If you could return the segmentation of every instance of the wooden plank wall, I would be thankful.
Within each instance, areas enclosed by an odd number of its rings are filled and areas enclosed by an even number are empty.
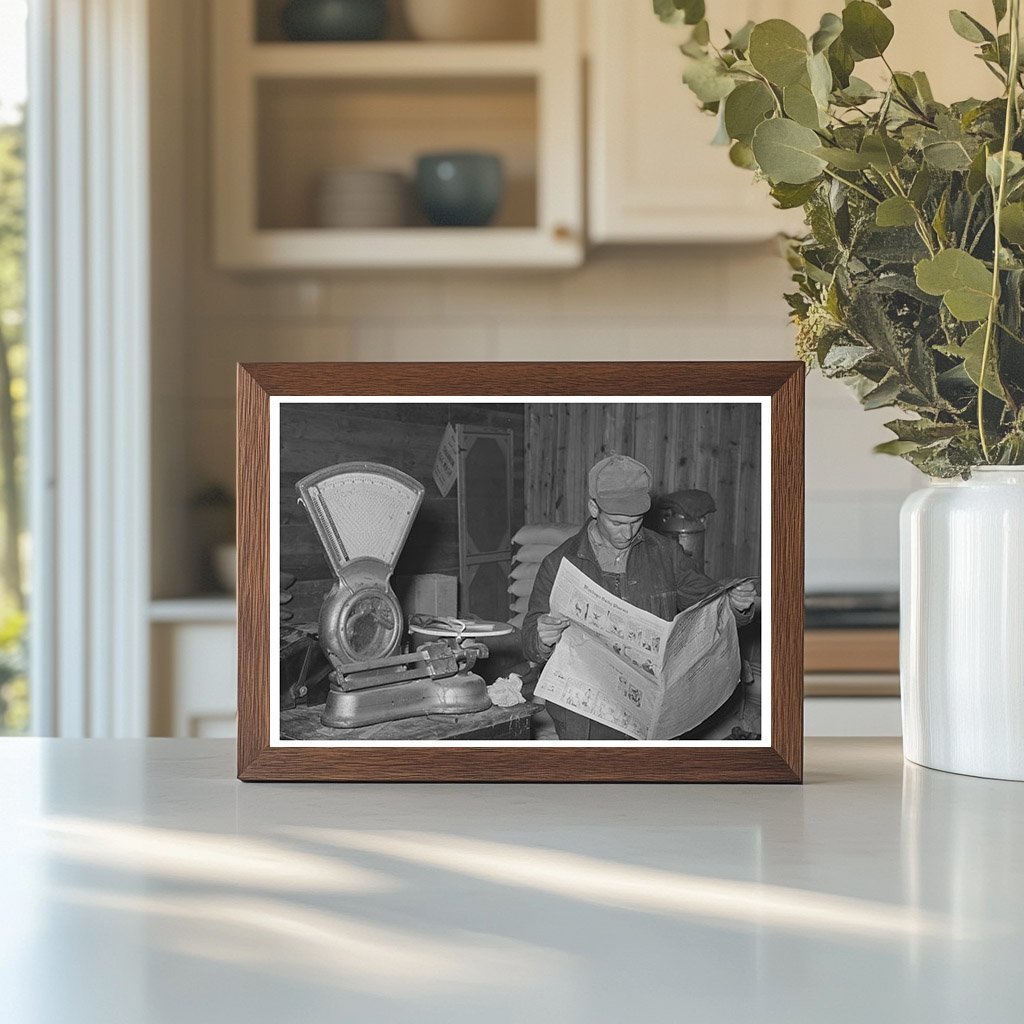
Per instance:
[[[612,453],[630,455],[651,469],[654,495],[690,488],[706,490],[713,495],[718,509],[708,519],[705,552],[707,573],[720,579],[760,572],[760,406],[749,404],[638,404],[610,403],[606,404],[529,404],[526,408],[525,514],[527,523],[582,522],[587,518],[588,472],[593,463]]]
[[[501,404],[483,406],[412,403],[303,403],[281,405],[280,430],[280,569],[297,577],[290,608],[295,622],[316,621],[323,598],[334,578],[320,541],[304,509],[298,505],[295,483],[307,474],[326,466],[349,461],[377,462],[397,468],[425,484],[425,497],[395,571],[399,574],[435,572],[458,576],[458,525],[457,486],[442,498],[434,483],[431,470],[447,422],[513,429],[516,455],[513,468],[513,532],[523,523],[524,437],[524,405]]]

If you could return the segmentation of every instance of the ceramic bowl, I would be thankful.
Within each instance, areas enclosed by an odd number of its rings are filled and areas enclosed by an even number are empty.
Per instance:
[[[479,41],[530,39],[534,33],[532,4],[511,2],[511,0],[404,0],[403,6],[409,27],[416,38],[426,41]]]
[[[395,228],[403,226],[406,220],[408,187],[405,176],[396,172],[357,167],[345,167],[328,170],[320,177],[316,197],[316,224],[325,228],[360,229]]]
[[[504,194],[504,176],[502,160],[495,154],[479,152],[445,152],[425,154],[418,159],[416,169],[416,191],[423,210],[430,223],[436,226],[476,227],[488,224],[498,211]]]
[[[282,29],[286,38],[293,41],[363,41],[381,39],[386,31],[388,18],[387,0],[291,0],[283,9],[281,15]]]

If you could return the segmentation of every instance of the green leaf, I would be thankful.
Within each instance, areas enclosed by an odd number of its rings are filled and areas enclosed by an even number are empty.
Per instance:
[[[811,43],[812,53],[816,55],[822,53],[839,37],[843,30],[843,23],[841,18],[831,12],[821,15],[819,29],[811,36]]]
[[[815,193],[819,183],[815,181],[799,184],[781,183],[775,184],[771,189],[771,194],[779,209],[791,209],[803,206]]]
[[[884,173],[890,173],[894,171],[904,156],[904,152],[900,144],[893,139],[879,134],[869,134],[864,137],[859,152],[867,159],[872,167]]]
[[[918,94],[925,103],[934,103],[934,96],[926,73],[922,71],[918,71],[913,73],[912,77],[917,87]]]
[[[730,94],[737,85],[732,77],[725,71],[717,60],[705,59],[690,59],[684,69],[683,81],[704,104],[720,101]]]
[[[968,170],[971,165],[971,158],[960,142],[941,140],[925,144],[922,148],[922,155],[927,162],[939,170],[954,171]]]
[[[1024,157],[1012,150],[1007,153],[1006,168],[1007,189],[1012,191],[1015,186],[1015,182],[1024,175]],[[998,189],[1003,163],[1003,155],[1001,151],[990,155],[986,162],[986,177],[994,192]]]
[[[856,76],[850,76],[847,86],[841,90],[840,96],[850,104],[857,105],[878,97],[880,93],[869,84]]]
[[[924,400],[924,404],[934,405],[940,401],[936,368],[934,355],[928,343],[919,331],[911,339],[907,368],[908,374],[914,386]]]
[[[1005,18],[1007,11],[1007,0],[993,0],[993,7],[997,25]]]
[[[725,45],[724,49],[733,51],[739,53],[744,53],[749,49],[750,36],[755,25],[755,21],[748,21],[743,27],[730,35],[729,42]]]
[[[795,26],[781,19],[770,19],[755,26],[752,31],[747,56],[754,67],[770,82],[781,87],[796,83],[804,74],[809,53],[807,39]]]
[[[844,89],[850,84],[852,72],[855,66],[855,56],[841,35],[827,50],[828,60],[837,88]]]
[[[809,82],[803,81],[786,86],[783,90],[783,105],[786,115],[797,123],[811,129],[818,129],[824,125],[822,113],[810,88]]]
[[[998,40],[994,43],[985,42],[980,48],[978,56],[985,61],[1000,68],[1008,74],[1010,43],[1008,32],[999,35]]]
[[[964,322],[971,322],[986,318],[989,310],[992,273],[983,262],[960,249],[946,249],[930,259],[923,260],[916,265],[915,272],[918,287],[927,294],[943,296],[944,302],[954,317]]]
[[[919,170],[915,176],[908,194],[908,198],[917,206],[921,206],[927,197],[934,181],[934,176],[927,164],[922,164]]]
[[[909,200],[899,196],[886,199],[875,210],[875,223],[879,228],[906,226],[910,226],[916,223],[917,217],[914,206]]]
[[[843,10],[843,38],[857,56],[863,59],[879,57],[883,54],[893,38],[894,30],[892,22],[874,5],[863,0],[853,0]]]
[[[916,420],[899,419],[886,423],[885,427],[894,433],[899,440],[916,442],[920,444],[927,444],[957,436],[964,430],[962,424],[952,423],[941,423],[924,418]]]
[[[749,145],[741,141],[735,141],[731,147],[729,153],[730,160],[734,165],[747,170],[758,170],[757,163],[752,150]]]
[[[1024,246],[1024,203],[1012,203],[1003,208],[1001,219],[1001,235],[1005,240],[1018,245]]]
[[[963,11],[955,10],[949,10],[949,19],[954,31],[963,38],[973,43],[980,44],[987,41],[992,42],[996,36],[975,19]]]
[[[915,441],[903,440],[892,440],[875,445],[873,448],[873,453],[901,456],[920,447],[919,443]]]
[[[921,106],[921,98],[918,94],[917,84],[911,75],[899,72],[895,72],[892,77],[892,83],[896,90],[899,98],[905,105]]]
[[[804,184],[818,178],[827,164],[814,151],[820,146],[820,140],[815,132],[783,117],[761,122],[755,130],[752,141],[752,148],[760,169],[772,183]]]
[[[685,13],[684,22],[689,25],[695,25],[705,18],[706,9],[705,6],[705,0],[682,0]]]
[[[669,24],[680,24],[695,25],[705,17],[705,0],[653,0],[653,10],[662,22]]]
[[[951,357],[963,360],[963,369],[975,386],[980,386],[982,362],[984,350],[985,325],[981,325],[959,346],[939,346],[937,350]],[[996,364],[996,355],[994,342],[990,348],[985,374],[985,391],[1005,401],[1005,392],[999,380]]]
[[[702,19],[694,26],[691,38],[697,45],[706,46],[710,43],[710,31],[708,23],[706,19]]]
[[[865,156],[852,150],[832,147],[819,147],[814,150],[814,154],[825,160],[831,165],[846,171],[854,171],[866,169],[871,166],[870,160]]]
[[[739,84],[725,101],[725,125],[730,137],[749,145],[756,127],[775,110],[775,101],[770,89],[761,82],[747,82]]]
[[[653,6],[654,12],[662,22],[671,24],[676,23],[682,23],[684,16],[684,12],[675,4],[674,0],[653,0]]]
[[[972,158],[965,184],[970,195],[975,196],[986,185],[986,166],[988,155],[987,147],[982,147]]]
[[[807,63],[807,70],[810,88],[819,109],[823,113],[822,125],[826,125],[830,96],[833,86],[833,77],[826,55],[820,54],[811,57]]]
[[[949,206],[950,194],[949,189],[945,189],[931,222],[933,228],[939,241],[940,246],[944,247],[948,245],[949,241],[948,233],[946,229],[946,223]]]
[[[893,405],[897,400],[902,389],[901,382],[898,376],[894,374],[862,397],[861,402],[866,411]]]

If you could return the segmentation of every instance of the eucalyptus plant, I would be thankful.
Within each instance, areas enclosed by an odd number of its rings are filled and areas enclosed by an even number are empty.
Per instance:
[[[926,474],[939,477],[967,476],[976,464],[1024,464],[1024,142],[1020,113],[1020,0],[995,0],[989,26],[958,10],[948,12],[952,29],[968,43],[998,83],[998,96],[937,102],[924,72],[894,70],[885,56],[895,30],[885,12],[891,0],[851,0],[839,14],[825,13],[810,37],[785,19],[750,22],[713,44],[703,0],[654,0],[655,13],[665,22],[690,25],[683,79],[706,111],[718,118],[717,142],[728,145],[730,161],[767,180],[779,208],[803,207],[808,232],[785,243],[797,290],[786,296],[797,331],[797,351],[808,366],[850,385],[866,409],[893,407],[911,415],[886,424],[896,437],[876,450],[906,458]],[[867,60],[883,64],[889,86],[877,90],[854,73]]]

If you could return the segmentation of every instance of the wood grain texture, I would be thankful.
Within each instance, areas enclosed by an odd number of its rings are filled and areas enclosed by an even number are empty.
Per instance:
[[[236,473],[238,558],[238,708],[237,753],[239,778],[266,752],[269,746],[270,585],[278,586],[278,579],[271,581],[269,561],[269,408],[268,393],[255,376],[239,365],[237,372],[237,450]]]
[[[772,558],[771,631],[772,729],[772,745],[798,780],[803,778],[803,643],[804,595],[804,386],[805,368],[801,362],[778,363],[791,369],[789,375],[771,393],[771,498],[772,520],[770,529]]]
[[[239,698],[238,775],[244,781],[361,781],[800,782],[802,777],[803,517],[803,365],[796,362],[661,363],[360,363],[248,364],[238,367]],[[471,743],[461,747],[287,748],[269,746],[269,465],[269,396],[374,395],[386,401],[395,396],[438,395],[518,396],[553,395],[760,395],[771,396],[772,501],[772,727],[770,748],[654,746],[628,744],[621,747],[507,746]],[[632,441],[637,426],[613,426]],[[571,430],[573,438],[597,429],[592,425]],[[544,456],[556,464],[558,431],[554,448]],[[653,427],[645,421],[639,429],[649,435]]]
[[[748,404],[540,403],[526,406],[525,520],[529,523],[583,523],[587,517],[589,470],[597,461],[613,453],[632,456],[650,469],[654,498],[681,489],[706,489],[716,501],[717,511],[708,518],[705,539],[705,572],[718,579],[759,574],[761,561],[760,406]]]

